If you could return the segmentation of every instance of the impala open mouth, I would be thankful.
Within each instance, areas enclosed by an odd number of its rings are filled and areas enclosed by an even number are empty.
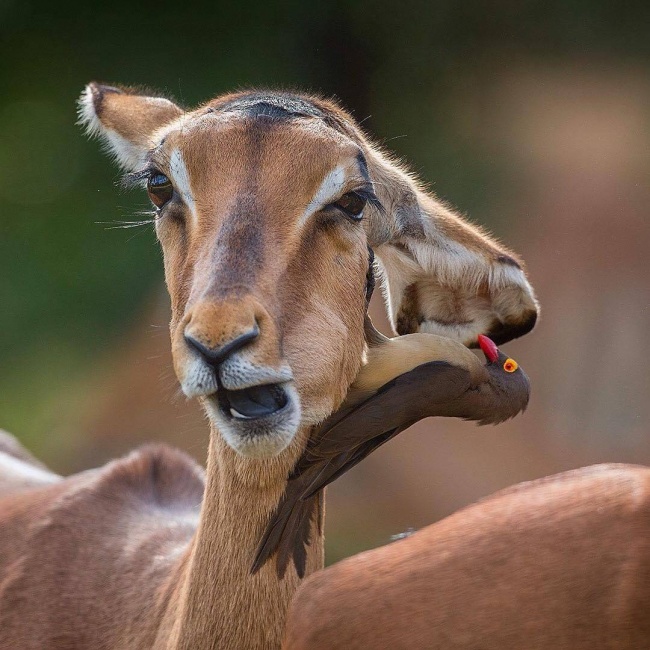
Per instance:
[[[227,390],[221,387],[216,394],[219,405],[224,414],[238,420],[252,420],[270,416],[279,412],[287,406],[289,398],[283,386],[279,384],[268,384],[255,386],[239,390]]]
[[[299,428],[301,414],[300,399],[297,391],[292,381],[278,383],[260,384],[237,390],[230,390],[220,386],[216,393],[207,396],[204,403],[209,416],[217,426],[218,431],[229,445],[242,456],[257,458],[266,458],[276,456],[290,444]]]

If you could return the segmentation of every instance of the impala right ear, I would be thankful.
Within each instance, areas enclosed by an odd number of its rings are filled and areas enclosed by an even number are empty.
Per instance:
[[[182,116],[184,111],[166,98],[141,95],[132,89],[107,86],[91,82],[86,87],[79,100],[79,124],[83,125],[90,136],[97,136],[101,138],[120,166],[131,171],[136,169],[143,164],[146,154],[156,143],[155,135],[161,128]]]
[[[371,177],[384,210],[368,210],[367,229],[368,239],[378,258],[387,309],[393,327],[399,335],[422,332],[446,336],[475,348],[478,334],[486,334],[499,344],[528,333],[536,323],[538,304],[521,262],[513,253],[480,229],[472,225],[431,194],[422,190],[415,179],[380,151],[366,144],[366,156]]]

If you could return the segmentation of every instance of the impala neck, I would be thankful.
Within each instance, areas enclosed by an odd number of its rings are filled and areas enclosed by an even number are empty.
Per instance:
[[[288,472],[295,459],[251,460],[238,457],[213,427],[208,454],[206,485],[199,526],[194,539],[180,595],[180,601],[170,647],[177,649],[262,649],[279,648],[289,603],[300,582],[292,565],[281,581],[277,575],[274,562],[269,562],[255,575],[250,575],[250,569],[260,537],[284,489]],[[312,542],[308,549],[307,575],[323,566],[323,539],[315,524],[312,530]]]

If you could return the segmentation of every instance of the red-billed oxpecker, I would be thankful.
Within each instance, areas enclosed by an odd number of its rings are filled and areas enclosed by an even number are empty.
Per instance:
[[[259,545],[252,571],[256,572],[277,550],[277,571],[282,577],[292,557],[299,575],[303,575],[311,520],[315,506],[323,488],[355,465],[380,446],[421,419],[434,416],[454,417],[476,421],[479,425],[500,423],[524,411],[529,401],[530,386],[528,378],[515,360],[502,353],[491,339],[479,334],[478,343],[486,358],[485,365],[465,346],[449,338],[423,333],[387,338],[377,332],[367,318],[366,335],[369,344],[368,359],[352,385],[342,407],[313,432],[306,448],[291,474],[285,491]]]

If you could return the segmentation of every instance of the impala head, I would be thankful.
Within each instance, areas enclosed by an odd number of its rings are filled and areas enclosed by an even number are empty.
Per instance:
[[[166,99],[144,96],[128,90],[90,84],[80,99],[80,118],[91,133],[101,135],[118,162],[146,186],[156,210],[156,231],[164,252],[166,279],[172,302],[171,338],[175,370],[185,395],[201,398],[209,416],[228,444],[245,457],[274,457],[292,442],[299,427],[317,423],[339,406],[361,365],[364,349],[364,319],[369,245],[376,249],[385,278],[387,299],[397,331],[436,331],[469,343],[483,330],[502,342],[531,330],[536,316],[536,302],[521,267],[513,256],[419,190],[415,182],[371,145],[346,113],[329,101],[283,93],[244,93],[222,96],[188,113]]]

